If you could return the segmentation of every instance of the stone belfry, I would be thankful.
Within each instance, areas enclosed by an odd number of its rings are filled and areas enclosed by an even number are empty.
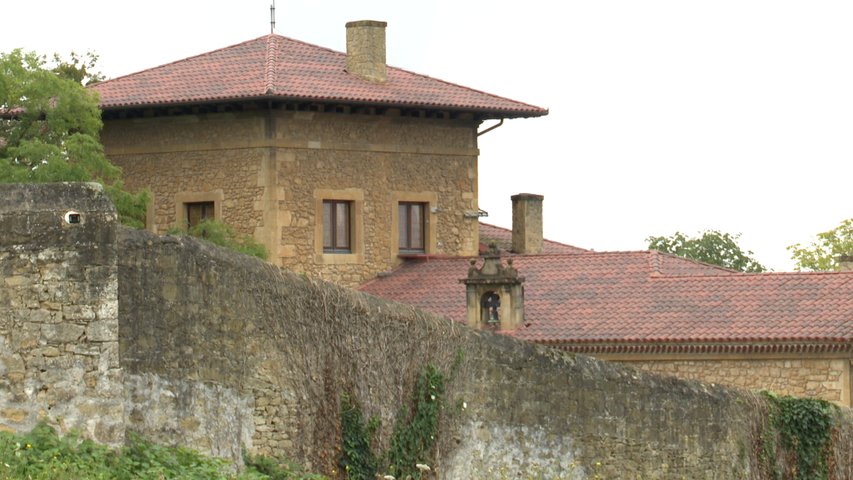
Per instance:
[[[477,259],[472,259],[467,278],[459,280],[466,285],[467,309],[467,323],[471,328],[499,331],[513,330],[524,323],[524,293],[523,286],[524,278],[518,276],[518,272],[512,265],[512,258],[507,259],[507,266],[503,265],[496,246],[492,242],[480,268],[476,267]]]

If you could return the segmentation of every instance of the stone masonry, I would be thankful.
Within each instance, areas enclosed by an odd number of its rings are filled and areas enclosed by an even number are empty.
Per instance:
[[[40,416],[104,442],[119,443],[126,429],[162,442],[179,443],[237,461],[241,445],[254,453],[283,455],[335,478],[340,442],[340,398],[345,392],[361,405],[366,418],[379,418],[378,444],[386,447],[399,411],[407,403],[419,372],[430,363],[448,375],[447,392],[432,466],[439,479],[517,478],[536,472],[544,478],[582,478],[719,479],[759,478],[761,436],[768,418],[762,398],[746,392],[651,374],[487,332],[479,332],[414,309],[298,275],[265,262],[185,237],[159,237],[146,231],[116,229],[114,211],[97,187],[67,185],[4,187],[0,194],[0,309],[0,365],[4,369],[0,391],[0,425],[9,430],[28,430]],[[833,478],[853,478],[853,459],[848,444],[853,435],[853,413],[839,408],[831,464]],[[64,215],[71,210],[81,213],[79,218]]]
[[[479,246],[477,212],[477,162],[476,123],[470,119],[414,118],[391,108],[382,114],[256,109],[247,111],[105,121],[102,137],[108,157],[123,169],[125,182],[133,191],[149,187],[154,198],[149,229],[159,233],[182,224],[182,205],[189,201],[214,201],[222,220],[267,245],[272,263],[352,287],[398,264],[396,213],[399,200],[428,203],[426,254],[476,255]],[[322,203],[324,199],[353,201],[355,212],[352,219],[354,234],[352,254],[324,254],[322,247]]]
[[[820,398],[843,405],[850,405],[851,379],[850,359],[844,358],[814,358],[804,357],[797,359],[752,359],[746,358],[726,360],[679,360],[639,361],[625,362],[635,368],[654,373],[747,389],[765,389],[784,395]]]
[[[40,420],[48,421],[64,431],[73,427],[101,442],[116,445],[124,441],[123,405],[124,401],[122,370],[119,365],[117,274],[115,232],[117,223],[115,210],[98,184],[61,184],[57,185],[35,185],[23,188],[12,185],[0,185],[0,430],[29,431]]]

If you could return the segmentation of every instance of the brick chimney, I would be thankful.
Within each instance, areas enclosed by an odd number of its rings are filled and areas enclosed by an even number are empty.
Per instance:
[[[368,81],[376,83],[386,83],[386,50],[385,29],[388,22],[371,20],[351,21],[346,24],[347,33],[346,37],[347,51],[346,68],[347,72]]]
[[[542,204],[544,197],[540,195],[524,193],[511,196],[512,204],[512,249],[514,253],[523,254],[541,254],[543,249],[543,209]]]

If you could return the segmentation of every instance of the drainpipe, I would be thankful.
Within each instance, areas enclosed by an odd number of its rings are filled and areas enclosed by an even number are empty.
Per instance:
[[[488,128],[482,131],[477,133],[478,137],[484,134],[501,126],[504,122],[504,118],[501,118],[499,122],[499,123]]]

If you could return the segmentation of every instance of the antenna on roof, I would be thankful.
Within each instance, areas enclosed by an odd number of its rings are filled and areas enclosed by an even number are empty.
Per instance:
[[[275,0],[273,0],[271,5],[270,8],[270,18],[271,30],[271,34],[274,34],[275,24]]]

